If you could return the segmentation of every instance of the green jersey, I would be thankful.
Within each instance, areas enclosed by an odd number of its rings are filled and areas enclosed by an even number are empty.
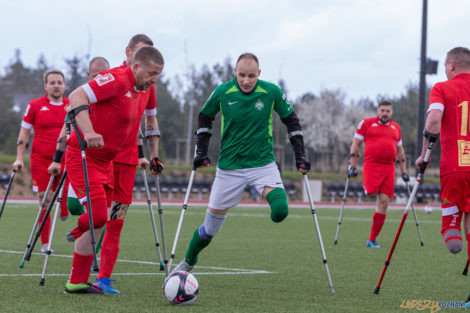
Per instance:
[[[286,96],[277,85],[258,79],[255,89],[249,94],[243,93],[239,88],[236,78],[218,86],[200,111],[205,115],[214,118],[221,111],[221,150],[218,162],[218,167],[227,170],[260,167],[275,161],[272,136],[273,110],[282,118],[289,116],[293,111],[292,105],[288,102]]]

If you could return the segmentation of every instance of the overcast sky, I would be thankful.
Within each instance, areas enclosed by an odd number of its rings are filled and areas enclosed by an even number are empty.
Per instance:
[[[369,97],[375,100],[377,94],[399,95],[404,92],[407,83],[418,83],[422,11],[422,0],[291,0],[243,0],[231,1],[209,0],[122,0],[40,1],[16,0],[2,2],[0,13],[0,66],[1,72],[13,58],[15,49],[20,49],[24,64],[34,66],[42,52],[48,62],[61,69],[65,68],[63,59],[87,54],[106,57],[113,66],[120,65],[124,59],[124,50],[131,36],[137,33],[147,33],[165,56],[165,75],[170,78],[184,74],[188,63],[196,65],[222,63],[228,56],[235,60],[240,53],[251,51],[260,58],[261,78],[275,83],[281,78],[285,80],[291,99],[308,92],[318,93],[322,89],[342,89],[350,99]],[[428,57],[439,60],[438,75],[427,75],[427,83],[432,84],[445,79],[443,67],[445,52],[456,46],[470,46],[470,0],[428,0]]]

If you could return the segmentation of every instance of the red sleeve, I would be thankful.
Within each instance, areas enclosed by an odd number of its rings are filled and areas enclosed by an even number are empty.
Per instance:
[[[444,97],[443,90],[440,83],[438,83],[431,89],[429,101],[428,112],[433,109],[438,109],[442,111],[444,111],[445,103]]]
[[[356,131],[355,135],[355,137],[359,139],[364,140],[366,131],[368,126],[368,124],[366,120],[364,118],[359,124],[356,130]],[[356,136],[356,135],[360,135],[358,136]]]
[[[116,76],[109,72],[102,75],[98,75],[95,79],[88,83],[82,86],[88,96],[90,103],[104,102],[105,101],[115,97],[119,93],[122,88],[122,84]]]
[[[146,106],[146,110],[152,110],[156,108],[156,94],[155,85],[154,85],[147,91],[151,94],[149,94],[149,98]]]
[[[23,122],[32,125],[34,124],[36,112],[36,107],[38,107],[30,104],[32,103],[29,103],[25,111],[23,118]],[[22,123],[22,127],[30,129],[30,127],[24,127],[24,123]]]

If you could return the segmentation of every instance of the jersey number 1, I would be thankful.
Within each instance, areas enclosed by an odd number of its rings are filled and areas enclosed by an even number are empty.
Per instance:
[[[468,118],[469,120],[468,111],[468,101],[464,101],[458,105],[458,107],[462,107],[462,111],[461,130],[461,136],[467,136],[468,130]]]

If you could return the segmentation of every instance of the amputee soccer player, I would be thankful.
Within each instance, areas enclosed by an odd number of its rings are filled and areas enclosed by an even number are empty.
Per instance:
[[[277,112],[282,121],[286,126],[295,155],[297,169],[304,173],[310,170],[310,165],[305,155],[303,137],[299,120],[285,94],[274,84],[258,79],[260,72],[258,59],[254,54],[244,53],[238,58],[235,69],[236,78],[218,86],[202,108],[198,119],[197,142],[197,151],[193,163],[196,168],[208,166],[210,162],[207,153],[212,130],[212,122],[220,111],[222,122],[221,148],[216,176],[211,190],[209,204],[204,223],[195,230],[184,258],[173,271],[190,271],[198,260],[198,254],[220,230],[224,222],[229,208],[237,205],[247,184],[254,185],[259,193],[266,197],[271,210],[271,220],[276,223],[283,221],[288,215],[288,205],[287,198],[273,152],[272,126],[273,110]]]
[[[137,139],[140,129],[140,119],[135,121],[127,141],[121,150],[113,160],[114,190],[113,190],[111,210],[108,222],[107,220],[101,254],[100,270],[95,285],[102,289],[107,293],[120,293],[116,289],[112,288],[111,283],[116,281],[110,279],[114,267],[118,256],[120,236],[128,208],[132,202],[132,198],[137,164],[142,168],[149,167],[149,161],[144,157],[141,137],[137,146]],[[145,115],[145,134],[148,140],[152,158],[152,162],[151,171],[155,174],[159,174],[164,167],[158,159],[158,138],[160,134],[156,117],[156,100],[155,87],[153,84],[148,90],[139,92],[139,103],[138,108],[139,116]],[[132,37],[126,49],[126,55],[127,59],[121,67],[125,68],[132,63],[135,54],[141,47],[148,46],[153,46],[152,40],[147,36],[143,34],[138,34]]]
[[[39,205],[40,205],[45,194],[50,177],[47,166],[55,154],[56,142],[66,115],[69,103],[68,98],[64,97],[65,81],[63,73],[57,70],[47,71],[44,75],[44,87],[47,93],[44,97],[33,100],[29,103],[24,114],[18,139],[17,146],[17,156],[15,161],[12,166],[14,171],[21,170],[24,166],[24,156],[31,130],[34,129],[34,136],[30,158],[30,165],[32,180],[33,191],[37,193]],[[46,252],[49,240],[50,222],[50,217],[48,216],[43,229],[40,234],[41,240],[41,252]],[[52,192],[50,192],[45,203],[44,209],[42,210],[39,223],[41,223],[51,199]],[[50,189],[55,190],[58,183],[58,177],[55,177],[53,185]]]
[[[76,115],[75,120],[87,144],[86,152],[94,228],[97,238],[108,219],[107,204],[111,196],[111,189],[107,186],[112,170],[111,162],[122,148],[131,134],[133,124],[142,117],[138,112],[139,100],[139,91],[148,90],[157,80],[158,75],[162,72],[164,62],[161,53],[153,47],[142,47],[135,55],[133,62],[128,68],[114,68],[104,73],[92,81],[75,90],[70,96],[71,102],[70,109],[71,113]],[[69,233],[75,238],[75,249],[71,274],[65,289],[65,293],[105,293],[98,287],[87,283],[93,259],[88,220],[88,212],[80,216],[78,220],[78,226]],[[65,155],[65,162],[69,176],[70,182],[81,203],[86,203],[85,185],[80,151],[76,132],[72,132]],[[94,104],[91,111],[85,110],[90,104]]]
[[[445,72],[448,80],[435,84],[431,90],[430,95],[427,119],[425,125],[423,143],[423,150],[420,157],[415,161],[418,167],[423,162],[430,136],[440,136],[441,147],[440,174],[442,217],[441,233],[449,251],[454,254],[460,252],[463,247],[461,229],[462,218],[468,244],[470,240],[470,142],[469,115],[470,87],[470,49],[462,47],[457,47],[450,50],[447,54],[445,62]],[[470,258],[470,252],[467,246],[468,257]]]
[[[60,218],[63,220],[67,219],[69,209],[72,215],[79,215],[84,214],[85,210],[78,200],[72,188],[69,188],[69,181],[67,177],[64,183],[63,199],[65,199],[61,206]],[[49,166],[48,171],[50,175],[56,175],[61,172],[61,164],[60,162],[66,149],[66,125],[64,124],[57,140],[56,153],[51,164]],[[93,80],[98,74],[110,69],[109,63],[104,57],[94,57],[89,63],[87,74],[89,81]]]
[[[367,247],[380,248],[376,240],[384,224],[386,217],[386,211],[389,205],[390,199],[394,197],[395,171],[395,159],[399,165],[402,179],[406,182],[410,180],[409,175],[405,173],[405,154],[402,143],[401,132],[400,126],[395,122],[391,120],[393,112],[391,102],[387,101],[383,101],[378,104],[377,113],[377,117],[367,118],[361,121],[354,135],[349,157],[351,166],[348,174],[351,178],[357,176],[357,161],[359,149],[363,141],[365,143],[364,154],[363,177],[364,191],[368,194],[377,194],[377,207],[374,213],[370,235],[366,245]]]

